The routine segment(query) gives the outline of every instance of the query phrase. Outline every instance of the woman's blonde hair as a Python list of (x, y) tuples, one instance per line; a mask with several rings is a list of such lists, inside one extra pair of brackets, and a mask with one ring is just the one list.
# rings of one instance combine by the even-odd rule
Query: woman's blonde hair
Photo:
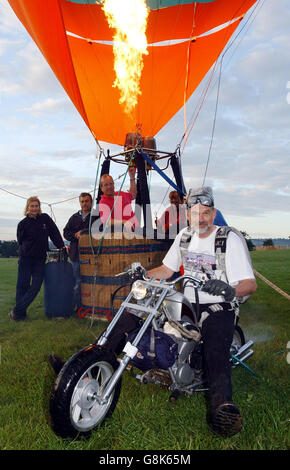
[[(40, 208), (41, 206), (41, 205), (40, 201), (37, 196), (31, 196), (31, 197), (27, 199), (26, 206), (25, 205), (24, 215), (27, 216), (29, 212), (29, 205), (33, 202), (38, 202)], [(41, 207), (39, 213), (40, 215), (41, 213)]]

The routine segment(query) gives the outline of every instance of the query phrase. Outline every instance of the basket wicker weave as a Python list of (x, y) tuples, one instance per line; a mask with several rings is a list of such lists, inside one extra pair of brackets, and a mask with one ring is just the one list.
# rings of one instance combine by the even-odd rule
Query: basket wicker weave
[[(95, 239), (84, 233), (79, 240), (80, 266), (82, 284), (81, 282), (82, 304), (83, 310), (97, 319), (110, 321), (112, 312), (111, 299), (112, 295), (117, 288), (123, 285), (128, 285), (121, 290), (124, 297), (129, 291), (129, 279), (127, 275), (115, 277), (116, 274), (123, 272), (126, 267), (134, 262), (140, 262), (145, 269), (156, 267), (161, 264), (164, 257), (170, 246), (173, 241), (167, 240), (161, 240), (132, 235), (132, 237), (125, 236), (121, 233), (117, 233), (110, 237), (102, 239), (100, 244), (100, 239)], [(121, 299), (114, 304), (114, 307), (119, 307)]]

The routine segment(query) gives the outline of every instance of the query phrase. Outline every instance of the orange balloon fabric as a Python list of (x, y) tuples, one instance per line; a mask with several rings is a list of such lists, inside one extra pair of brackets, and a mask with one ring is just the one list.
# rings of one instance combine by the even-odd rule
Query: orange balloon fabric
[[(123, 145), (127, 132), (135, 132), (140, 124), (142, 136), (154, 136), (175, 114), (189, 98), (220, 54), (244, 15), (256, 0), (216, 0), (209, 3), (194, 3), (174, 6), (150, 11), (147, 28), (148, 55), (143, 57), (144, 66), (141, 79), (141, 94), (136, 107), (130, 116), (125, 114), (123, 106), (119, 104), (119, 90), (112, 87), (115, 79), (113, 50), (112, 46), (113, 30), (109, 28), (101, 6), (97, 4), (82, 4), (64, 0), (8, 0), (14, 11), (37, 45), (94, 136), (97, 140)], [(228, 22), (232, 22), (221, 29), (200, 37), (203, 34)], [(177, 44), (173, 40), (183, 40)]]

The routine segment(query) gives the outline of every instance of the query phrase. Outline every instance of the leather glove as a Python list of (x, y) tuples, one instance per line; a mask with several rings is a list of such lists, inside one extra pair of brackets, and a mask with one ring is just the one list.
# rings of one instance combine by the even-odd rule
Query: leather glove
[(235, 298), (236, 294), (235, 288), (223, 281), (214, 279), (211, 279), (206, 282), (202, 288), (202, 291), (204, 291), (212, 295), (219, 295), (223, 296), (226, 302), (230, 302)]

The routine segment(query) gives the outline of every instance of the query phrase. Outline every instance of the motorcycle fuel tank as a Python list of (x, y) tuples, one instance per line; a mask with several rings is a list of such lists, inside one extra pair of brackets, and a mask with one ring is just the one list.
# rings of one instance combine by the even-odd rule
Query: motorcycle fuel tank
[(194, 323), (196, 323), (196, 318), (195, 313), (191, 304), (187, 298), (183, 294), (179, 292), (175, 292), (175, 293), (171, 295), (166, 297), (165, 303), (166, 307), (172, 318), (177, 321), (181, 321), (183, 315), (185, 315), (190, 318), (191, 318)]

